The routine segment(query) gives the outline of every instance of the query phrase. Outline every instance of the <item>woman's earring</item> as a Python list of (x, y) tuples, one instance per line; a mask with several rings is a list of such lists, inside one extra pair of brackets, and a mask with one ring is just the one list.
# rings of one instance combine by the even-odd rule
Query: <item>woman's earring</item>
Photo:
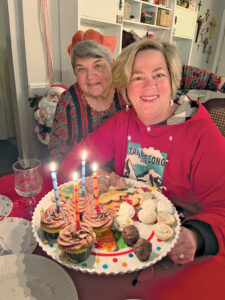
[(170, 106), (172, 107), (174, 103), (174, 101), (172, 99), (170, 102)]
[(127, 103), (126, 105), (126, 111), (130, 110), (129, 109), (129, 105)]

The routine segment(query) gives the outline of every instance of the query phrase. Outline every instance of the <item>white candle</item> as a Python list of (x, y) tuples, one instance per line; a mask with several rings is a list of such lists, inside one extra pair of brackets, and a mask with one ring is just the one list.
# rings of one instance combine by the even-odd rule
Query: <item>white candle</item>
[(85, 195), (85, 161), (86, 153), (87, 152), (83, 151), (82, 158), (82, 196), (84, 199)]
[(60, 211), (59, 198), (58, 193), (57, 178), (55, 169), (55, 165), (53, 162), (51, 165), (51, 174), (52, 178), (53, 186), (56, 202), (57, 209), (57, 213), (60, 213)]

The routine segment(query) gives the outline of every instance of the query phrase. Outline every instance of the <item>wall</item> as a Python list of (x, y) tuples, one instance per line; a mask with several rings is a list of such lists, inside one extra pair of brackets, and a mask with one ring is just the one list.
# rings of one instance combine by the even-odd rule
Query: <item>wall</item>
[(3, 5), (0, 1), (0, 63), (0, 108), (1, 106), (0, 113), (0, 140), (4, 140), (15, 136), (16, 134), (13, 114), (12, 103), (11, 93), (10, 89), (9, 70), (7, 58), (7, 49), (5, 33), (5, 18), (4, 14)]
[(212, 54), (209, 58), (209, 62), (207, 64), (206, 59), (206, 53), (203, 53), (203, 48), (204, 46), (201, 40), (201, 36), (199, 33), (198, 42), (193, 44), (192, 54), (191, 61), (191, 65), (193, 65), (201, 67), (206, 69), (211, 70), (213, 65), (213, 59), (215, 54), (217, 43), (218, 36), (220, 28), (221, 18), (222, 20), (223, 9), (225, 9), (225, 1), (223, 0), (216, 0), (218, 1), (210, 0), (203, 0), (205, 1), (201, 1), (202, 5), (198, 13), (198, 17), (200, 15), (205, 18), (205, 14), (208, 8), (210, 11), (210, 15), (207, 22), (206, 23), (206, 27), (209, 27), (209, 23), (214, 16), (216, 19), (216, 25), (212, 39), (208, 42), (207, 48), (207, 50), (211, 44), (212, 48)]
[[(46, 58), (45, 42), (41, 25), (41, 18), (39, 0), (0, 0), (4, 5), (5, 12), (8, 16), (7, 41), (8, 56), (10, 73), (11, 85), (15, 123), (20, 156), (27, 157), (42, 157), (47, 155), (46, 151), (47, 147), (43, 145), (37, 140), (36, 133), (34, 132), (35, 122), (33, 115), (33, 109), (29, 107), (28, 98), (36, 93), (45, 94), (49, 82), (48, 77)], [(63, 39), (64, 32), (60, 32), (60, 27), (59, 25), (62, 20), (59, 15), (59, 4), (68, 8), (73, 0), (48, 0), (48, 5), (50, 22), (51, 38), (54, 66), (54, 83), (61, 82), (61, 69), (60, 52), (66, 49), (60, 49), (60, 40)], [(202, 55), (202, 49), (197, 50), (196, 45), (194, 45), (191, 64), (209, 69), (212, 67), (215, 50), (220, 24), (222, 12), (225, 5), (224, 0), (206, 0), (202, 2), (201, 11), (205, 11), (209, 7), (211, 11), (211, 16), (215, 14), (217, 24), (213, 38), (213, 53), (210, 58), (209, 64), (205, 65), (205, 56)], [(67, 14), (67, 27), (71, 25), (72, 11), (68, 18)], [(71, 32), (74, 33), (74, 28), (70, 28)]]

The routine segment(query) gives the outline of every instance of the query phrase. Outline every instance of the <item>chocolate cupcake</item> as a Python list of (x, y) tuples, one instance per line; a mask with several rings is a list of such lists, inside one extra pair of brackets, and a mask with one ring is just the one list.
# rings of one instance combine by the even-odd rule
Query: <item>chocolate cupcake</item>
[(113, 212), (105, 208), (104, 206), (100, 205), (99, 208), (99, 212), (96, 212), (96, 211), (95, 207), (85, 211), (83, 214), (82, 219), (82, 221), (92, 227), (97, 236), (97, 239), (101, 234), (101, 233), (110, 229), (112, 225), (114, 216), (113, 217)]
[(123, 230), (122, 235), (123, 239), (128, 246), (133, 246), (139, 238), (139, 233), (137, 228), (133, 225), (130, 225), (123, 228)]
[(135, 254), (139, 260), (144, 261), (148, 260), (149, 257), (152, 250), (152, 244), (148, 241), (145, 239), (139, 238), (135, 244), (133, 246), (133, 250)]
[(90, 256), (91, 250), (95, 240), (95, 235), (91, 227), (81, 222), (80, 224), (80, 228), (81, 229), (77, 230), (76, 225), (76, 223), (73, 223), (68, 226), (61, 231), (60, 231), (59, 235), (57, 239), (58, 246), (60, 249), (72, 263), (79, 263), (85, 260)]
[(74, 222), (75, 218), (75, 214), (74, 210), (70, 205), (66, 204), (60, 203), (60, 213), (57, 212), (57, 208), (56, 204), (53, 204), (46, 209), (43, 213), (41, 217), (41, 222), (40, 226), (44, 233), (47, 238), (55, 239), (57, 238), (60, 231), (70, 224)]

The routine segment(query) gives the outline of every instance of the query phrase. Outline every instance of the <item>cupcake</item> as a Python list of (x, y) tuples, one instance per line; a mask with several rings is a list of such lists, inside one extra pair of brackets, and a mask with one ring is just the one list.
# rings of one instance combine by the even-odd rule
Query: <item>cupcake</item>
[(82, 217), (82, 221), (92, 227), (98, 238), (100, 236), (102, 232), (106, 231), (111, 228), (113, 221), (113, 212), (105, 208), (104, 206), (100, 205), (99, 208), (99, 212), (96, 212), (96, 208), (94, 207), (89, 209), (84, 212)]
[(69, 260), (74, 263), (78, 263), (82, 262), (88, 258), (90, 256), (91, 250), (95, 240), (95, 235), (92, 229), (89, 225), (86, 224), (81, 222), (80, 224), (80, 228), (78, 231), (76, 228), (76, 223), (74, 222), (62, 230), (61, 230), (57, 239), (58, 246), (63, 253), (65, 254), (68, 259)]
[[(82, 198), (81, 193), (79, 196), (79, 200), (78, 198), (79, 204), (79, 211), (82, 215), (83, 212), (91, 207), (94, 207), (95, 204), (93, 195), (91, 194), (86, 193), (85, 196), (85, 198)], [(75, 208), (75, 203), (73, 198), (71, 198), (69, 202), (69, 203), (73, 208), (74, 210)]]
[(73, 209), (70, 205), (66, 204), (60, 204), (60, 213), (57, 213), (57, 208), (56, 204), (52, 204), (51, 206), (46, 209), (43, 213), (41, 217), (41, 222), (40, 226), (44, 233), (47, 238), (55, 239), (57, 238), (60, 231), (73, 222), (74, 222), (75, 218), (75, 213)]

